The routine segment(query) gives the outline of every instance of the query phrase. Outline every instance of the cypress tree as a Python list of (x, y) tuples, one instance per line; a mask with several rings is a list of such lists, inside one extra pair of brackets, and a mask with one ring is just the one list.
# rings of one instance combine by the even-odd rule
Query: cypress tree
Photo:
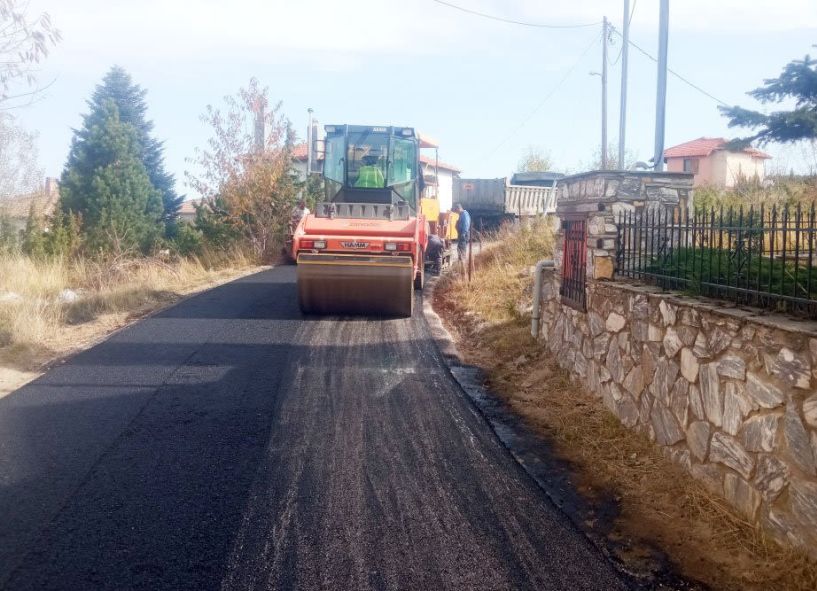
[(111, 99), (87, 115), (83, 128), (75, 133), (67, 165), (62, 175), (60, 205), (63, 212), (77, 214), (81, 217), (83, 234), (91, 250), (120, 254), (137, 249), (147, 253), (161, 237), (163, 208), (161, 193), (152, 185), (146, 168), (141, 159), (142, 152), (137, 129), (132, 125), (121, 120), (117, 106)]
[(120, 120), (135, 127), (141, 152), (140, 158), (146, 169), (151, 183), (161, 193), (163, 206), (163, 219), (168, 222), (174, 220), (184, 197), (176, 194), (174, 176), (166, 171), (164, 164), (164, 144), (153, 136), (153, 122), (147, 119), (146, 90), (134, 83), (130, 75), (121, 67), (113, 66), (96, 88), (88, 103), (90, 110), (88, 117), (94, 112), (102, 109), (108, 100), (112, 100), (118, 108)]

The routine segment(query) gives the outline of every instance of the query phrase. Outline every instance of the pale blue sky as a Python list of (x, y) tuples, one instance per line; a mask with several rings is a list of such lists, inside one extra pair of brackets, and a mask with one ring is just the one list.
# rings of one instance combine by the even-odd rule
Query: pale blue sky
[[(49, 11), (65, 37), (42, 67), (41, 81), (56, 80), (37, 104), (15, 112), (26, 127), (39, 131), (40, 160), (48, 176), (58, 176), (66, 159), (72, 128), (79, 125), (87, 97), (111, 64), (123, 65), (148, 92), (149, 116), (154, 120), (156, 136), (165, 141), (167, 166), (177, 177), (180, 193), (191, 192), (184, 184), (185, 159), (207, 140), (208, 130), (197, 118), (208, 103), (216, 104), (255, 76), (269, 87), (299, 131), (305, 129), (308, 106), (322, 123), (409, 124), (441, 141), (441, 157), (463, 168), (463, 176), (500, 177), (511, 173), (529, 144), (548, 150), (558, 169), (579, 170), (590, 161), (600, 142), (600, 83), (589, 72), (601, 69), (600, 26), (561, 30), (521, 27), (471, 16), (428, 0), (196, 0), (32, 0), (32, 9)], [(725, 102), (753, 106), (745, 92), (778, 73), (786, 61), (817, 51), (817, 3), (813, 0), (671, 0), (669, 66)], [(604, 14), (620, 29), (623, 3), (619, 0), (561, 2), (541, 0), (449, 0), (455, 4), (504, 17), (540, 23), (567, 24), (598, 22)], [(670, 76), (666, 136), (668, 146), (701, 136), (731, 135), (714, 102)], [(656, 66), (636, 51), (630, 51), (628, 146), (644, 161), (652, 155)], [(657, 47), (657, 0), (638, 0), (633, 21), (632, 40), (654, 55)], [(776, 166), (802, 168), (815, 159), (800, 148), (768, 147)], [(619, 63), (611, 67), (609, 96), (610, 140), (618, 137)], [(572, 72), (548, 101), (542, 101), (572, 67)], [(615, 61), (621, 46), (618, 37), (610, 48), (610, 61)]]

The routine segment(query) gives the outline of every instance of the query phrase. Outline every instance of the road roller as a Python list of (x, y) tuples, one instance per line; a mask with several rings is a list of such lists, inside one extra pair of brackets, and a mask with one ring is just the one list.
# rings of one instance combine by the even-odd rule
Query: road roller
[(427, 243), (429, 228), (420, 198), (424, 183), (419, 160), (420, 139), (413, 128), (388, 126), (327, 125), (325, 131), (323, 178), (326, 198), (315, 206), (315, 211), (304, 217), (294, 231), (292, 239), (292, 253), (297, 265), (297, 289), (300, 308), (306, 314), (336, 315), (341, 314), (398, 317), (412, 316), (416, 289), (422, 289), (424, 278), (424, 254)]

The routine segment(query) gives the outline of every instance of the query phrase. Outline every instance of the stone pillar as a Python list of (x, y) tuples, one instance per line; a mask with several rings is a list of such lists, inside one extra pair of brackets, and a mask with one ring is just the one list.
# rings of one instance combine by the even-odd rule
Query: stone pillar
[[(659, 173), (651, 171), (594, 171), (559, 179), (556, 213), (559, 219), (585, 219), (587, 224), (587, 281), (613, 279), (615, 270), (618, 224), (625, 212), (638, 212), (646, 209), (687, 207), (691, 200), (693, 175), (689, 173)], [(556, 253), (561, 254), (562, 237), (561, 232), (557, 235)], [(557, 255), (557, 267), (560, 260)]]

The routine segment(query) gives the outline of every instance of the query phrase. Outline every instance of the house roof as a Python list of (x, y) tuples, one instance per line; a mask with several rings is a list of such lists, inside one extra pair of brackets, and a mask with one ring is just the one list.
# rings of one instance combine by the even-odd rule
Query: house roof
[(49, 216), (53, 213), (59, 198), (58, 192), (54, 192), (48, 193), (43, 191), (28, 194), (5, 197), (0, 197), (0, 213), (7, 215), (13, 219), (27, 219), (29, 214), (33, 204), (38, 215)]
[[(716, 138), (703, 137), (668, 148), (664, 152), (664, 158), (671, 158), (707, 157), (715, 151), (725, 149), (728, 140), (724, 138)], [(762, 159), (771, 159), (770, 155), (754, 148), (748, 147), (740, 151)]]
[[(294, 159), (302, 162), (307, 160), (307, 147), (305, 142), (298, 144), (293, 148), (293, 157)], [(458, 173), (462, 170), (451, 164), (440, 160), (438, 164), (440, 169)], [(436, 161), (433, 157), (422, 154), (421, 153), (420, 158), (421, 163), (433, 166)], [(322, 160), (322, 154), (319, 153), (318, 158)]]
[(439, 162), (433, 157), (420, 154), (420, 162), (428, 165), (433, 167), (436, 164), (440, 169), (458, 173), (462, 170), (453, 165), (445, 162), (441, 160)]
[(177, 213), (180, 215), (196, 215), (196, 206), (202, 202), (202, 199), (193, 199), (182, 202), (180, 206)]

